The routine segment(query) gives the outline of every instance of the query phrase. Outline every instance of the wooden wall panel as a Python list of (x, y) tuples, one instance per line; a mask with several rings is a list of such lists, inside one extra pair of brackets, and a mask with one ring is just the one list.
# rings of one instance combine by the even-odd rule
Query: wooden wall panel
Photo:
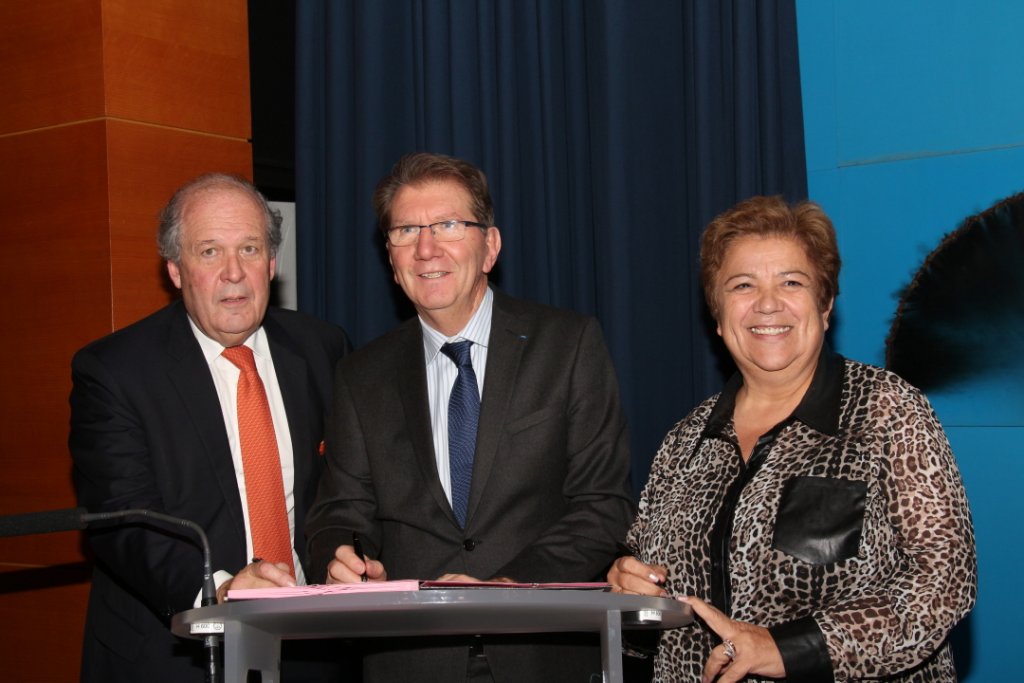
[[(74, 506), (67, 446), (71, 357), (78, 348), (161, 307), (172, 296), (155, 245), (156, 213), (181, 182), (204, 171), (220, 170), (251, 176), (246, 0), (34, 0), (30, 2), (0, 2), (0, 162), (0, 199), (4, 208), (0, 257), (0, 318), (5, 322), (0, 348), (0, 457), (5, 475), (0, 480), (0, 515)], [(80, 533), (61, 533), (0, 540), (0, 656), (6, 681), (73, 681), (78, 675), (89, 571)]]
[[(74, 500), (69, 477), (70, 468), (66, 443), (70, 381), (69, 362), (73, 351), (88, 341), (109, 331), (111, 323), (110, 271), (105, 132), (101, 120), (85, 124), (54, 128), (16, 136), (0, 137), (0, 159), (23, 159), (21, 164), (0, 163), (0, 195), (6, 216), (2, 226), (5, 248), (0, 251), (0, 313), (5, 329), (0, 365), (4, 382), (0, 397), (0, 451), (4, 459), (4, 477), (0, 477), (0, 514), (73, 505)], [(6, 545), (21, 539), (7, 539), (0, 546), (0, 559), (4, 559)], [(43, 563), (44, 558), (21, 557), (22, 561)]]
[[(0, 575), (0, 619), (5, 626), (0, 629), (0, 651), (4, 665), (3, 680), (21, 683), (71, 683), (79, 680), (81, 640), (88, 595), (88, 566), (82, 563), (76, 566), (9, 572)], [(69, 533), (55, 536), (78, 536)]]
[(183, 128), (245, 139), (250, 138), (251, 118), (249, 100), (247, 15), (245, 3), (202, 0), (104, 0), (103, 7), (106, 101), (108, 116)]
[[(111, 299), (105, 128), (101, 120), (0, 137), (0, 195), (6, 219), (0, 224), (5, 246), (0, 255), (0, 319), (4, 320), (0, 374), (5, 379), (0, 394), (0, 454), (5, 474), (0, 480), (0, 514), (70, 507), (75, 504), (67, 445), (71, 356), (77, 348), (111, 329)], [(63, 533), (0, 539), (0, 661), (7, 662), (7, 680), (34, 681), (75, 680), (88, 587), (79, 533)], [(53, 657), (53, 643), (62, 656)]]
[(29, 2), (8, 1), (0, 3), (0, 82), (3, 86), (3, 101), (0, 105), (0, 134), (35, 129), (99, 117), (104, 114), (101, 20), (100, 4), (95, 0), (33, 0)]

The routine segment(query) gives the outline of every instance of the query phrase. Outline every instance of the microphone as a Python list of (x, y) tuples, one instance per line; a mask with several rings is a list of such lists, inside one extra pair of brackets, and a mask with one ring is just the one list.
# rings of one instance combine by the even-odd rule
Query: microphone
[(68, 509), (0, 516), (0, 537), (26, 535), (84, 529), (87, 523), (81, 518), (87, 511), (83, 508), (72, 508)]
[[(85, 529), (90, 523), (132, 517), (146, 517), (170, 524), (186, 527), (195, 533), (201, 543), (203, 554), (203, 580), (201, 598), (201, 606), (216, 605), (216, 587), (214, 581), (210, 545), (206, 534), (201, 526), (189, 520), (145, 509), (130, 509), (98, 513), (90, 513), (82, 507), (57, 510), (0, 516), (0, 537), (40, 534)], [(211, 634), (204, 637), (204, 648), (207, 652), (206, 679), (209, 683), (219, 682), (219, 637)]]

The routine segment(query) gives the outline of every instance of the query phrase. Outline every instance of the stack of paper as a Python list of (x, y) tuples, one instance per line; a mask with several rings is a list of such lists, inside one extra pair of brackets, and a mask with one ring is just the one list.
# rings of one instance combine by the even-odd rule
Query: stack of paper
[(229, 600), (297, 597), (304, 596), (346, 594), (353, 593), (413, 591), (419, 590), (419, 580), (397, 580), (395, 581), (376, 581), (356, 583), (344, 583), (324, 585), (314, 585), (286, 587), (240, 589), (233, 589), (228, 591), (227, 596)]

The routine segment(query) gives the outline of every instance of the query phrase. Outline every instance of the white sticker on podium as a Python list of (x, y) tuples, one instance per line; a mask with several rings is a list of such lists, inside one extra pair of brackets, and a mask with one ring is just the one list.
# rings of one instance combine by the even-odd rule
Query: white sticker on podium
[(199, 634), (224, 633), (224, 622), (199, 622), (190, 625), (190, 634)]
[(662, 622), (662, 613), (660, 610), (646, 609), (642, 609), (637, 612), (637, 619), (642, 622)]

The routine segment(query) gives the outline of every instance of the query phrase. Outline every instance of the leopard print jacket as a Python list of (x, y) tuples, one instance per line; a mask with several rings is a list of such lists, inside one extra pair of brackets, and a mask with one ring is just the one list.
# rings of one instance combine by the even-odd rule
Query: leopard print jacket
[[(793, 680), (884, 680), (906, 682), (957, 681), (947, 637), (951, 629), (973, 606), (976, 596), (976, 564), (973, 529), (964, 489), (946, 436), (924, 395), (894, 374), (831, 354), (825, 349), (808, 392), (791, 418), (777, 426), (767, 451), (742, 461), (732, 423), (732, 406), (742, 380), (737, 376), (721, 393), (705, 401), (668, 433), (655, 459), (628, 540), (645, 562), (667, 567), (669, 594), (703, 596), (735, 619), (770, 628)], [(654, 681), (696, 681), (718, 637), (696, 622), (691, 626), (663, 632), (656, 657)], [(819, 642), (821, 663), (786, 661), (786, 633), (793, 634), (793, 624), (811, 625), (811, 637)], [(724, 563), (712, 552), (716, 521), (730, 492), (734, 498), (723, 543)], [(727, 604), (713, 598), (714, 572), (721, 572)], [(806, 495), (807, 484), (813, 484), (826, 495)], [(735, 480), (750, 477), (736, 495)], [(759, 457), (756, 472), (746, 472)]]

